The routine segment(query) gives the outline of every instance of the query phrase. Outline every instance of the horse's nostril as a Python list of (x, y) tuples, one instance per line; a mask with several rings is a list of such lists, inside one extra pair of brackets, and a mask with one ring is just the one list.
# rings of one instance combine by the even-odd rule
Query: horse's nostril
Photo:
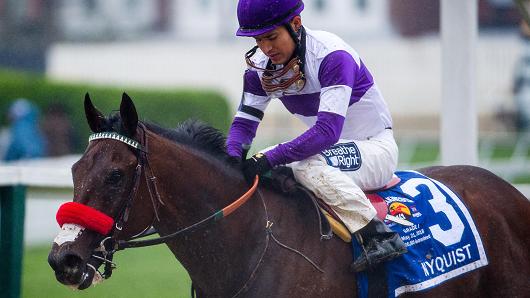
[(63, 261), (62, 263), (64, 268), (79, 268), (83, 261), (82, 260), (80, 257), (74, 254), (66, 254), (63, 259)]
[(54, 271), (66, 272), (71, 272), (80, 269), (83, 264), (83, 261), (81, 257), (74, 253), (68, 252), (64, 252), (62, 253), (50, 253), (48, 257), (48, 262)]
[(58, 256), (52, 251), (48, 256), (48, 262), (51, 268), (55, 271), (57, 271), (58, 267), (58, 261), (56, 256)]
[(79, 284), (82, 280), (85, 267), (83, 260), (80, 256), (74, 253), (70, 252), (62, 252), (58, 253), (50, 253), (48, 257), (48, 261), (55, 273), (57, 280), (62, 283), (68, 285), (75, 285)]

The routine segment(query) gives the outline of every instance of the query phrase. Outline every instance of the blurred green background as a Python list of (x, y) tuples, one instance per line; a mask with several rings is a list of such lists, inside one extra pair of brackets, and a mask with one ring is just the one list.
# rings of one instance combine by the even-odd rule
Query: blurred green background
[[(83, 101), (86, 93), (89, 93), (94, 105), (105, 115), (119, 109), (122, 93), (126, 92), (133, 100), (137, 109), (140, 119), (155, 122), (167, 127), (174, 127), (178, 123), (189, 118), (195, 118), (200, 119), (223, 131), (229, 127), (231, 113), (229, 105), (225, 97), (220, 93), (212, 90), (202, 89), (173, 89), (121, 87), (97, 86), (99, 85), (55, 81), (38, 74), (5, 70), (0, 69), (0, 124), (7, 125), (7, 111), (14, 99), (25, 98), (29, 100), (39, 108), (41, 119), (59, 107), (63, 109), (70, 121), (78, 140), (74, 145), (73, 153), (82, 153), (86, 145), (86, 139), (90, 132), (84, 113)], [(53, 135), (47, 135), (49, 142), (53, 143)]]
[(153, 247), (132, 249), (116, 253), (114, 260), (118, 267), (109, 279), (97, 285), (82, 291), (73, 290), (57, 282), (51, 269), (47, 263), (47, 256), (51, 246), (38, 246), (26, 247), (24, 254), (23, 276), (22, 283), (22, 297), (32, 298), (41, 297), (51, 297), (55, 298), (68, 297), (98, 297), (107, 298), (154, 297), (190, 297), (190, 290), (191, 282), (185, 270), (177, 261), (165, 245), (161, 245)]

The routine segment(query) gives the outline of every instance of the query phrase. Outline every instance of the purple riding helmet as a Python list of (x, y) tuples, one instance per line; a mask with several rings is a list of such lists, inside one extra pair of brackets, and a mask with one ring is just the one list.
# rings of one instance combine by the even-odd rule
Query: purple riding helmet
[(239, 0), (237, 11), (238, 21), (240, 26), (236, 33), (237, 36), (254, 37), (268, 32), (287, 23), (295, 16), (299, 15), (304, 8), (304, 4), (302, 0)]

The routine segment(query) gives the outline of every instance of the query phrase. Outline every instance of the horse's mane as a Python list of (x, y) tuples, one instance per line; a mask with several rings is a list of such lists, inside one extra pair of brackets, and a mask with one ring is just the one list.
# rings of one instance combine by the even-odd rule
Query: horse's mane
[[(165, 128), (157, 124), (150, 122), (142, 122), (149, 130), (158, 135), (179, 144), (183, 144), (207, 153), (217, 158), (225, 160), (228, 156), (225, 143), (226, 139), (222, 132), (202, 121), (195, 119), (188, 119), (178, 125), (173, 129)], [(108, 128), (121, 134), (124, 134), (123, 127), (121, 124), (121, 119), (119, 113), (115, 113), (108, 118)]]

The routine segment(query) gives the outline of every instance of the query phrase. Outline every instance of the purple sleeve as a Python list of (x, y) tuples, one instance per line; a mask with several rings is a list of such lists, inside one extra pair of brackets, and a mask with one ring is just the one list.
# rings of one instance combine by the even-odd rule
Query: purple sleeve
[(318, 77), (322, 88), (339, 85), (344, 85), (352, 88), (352, 95), (350, 99), (350, 105), (359, 101), (362, 96), (369, 90), (374, 83), (374, 80), (371, 74), (362, 61), (360, 61), (360, 65), (355, 61), (351, 54), (343, 50), (338, 50), (327, 55), (323, 60), (320, 66)]
[(229, 155), (241, 158), (242, 156), (242, 144), (251, 144), (251, 143), (255, 136), (257, 129), (259, 123), (258, 122), (239, 117), (235, 117), (230, 128), (226, 143), (227, 145), (227, 151)]
[(262, 96), (267, 96), (266, 92), (263, 90), (260, 79), (256, 71), (248, 70), (246, 70), (244, 74), (244, 79), (243, 90), (244, 92), (248, 92), (255, 95)]
[(338, 85), (343, 85), (353, 87), (355, 80), (359, 73), (360, 69), (351, 54), (343, 50), (339, 50), (329, 53), (323, 60), (319, 68), (318, 78), (322, 88)]
[(279, 165), (286, 164), (296, 161), (300, 161), (318, 153), (328, 148), (339, 140), (340, 135), (344, 122), (344, 117), (337, 114), (326, 112), (318, 112), (316, 124), (298, 137), (291, 141), (286, 143), (280, 144), (273, 149), (264, 153), (272, 167)]
[[(259, 122), (236, 116), (233, 121), (230, 127), (226, 143), (227, 147), (227, 151), (230, 156), (238, 157), (241, 158), (243, 149), (241, 145), (246, 144), (250, 145), (255, 136)], [(260, 80), (256, 71), (246, 70), (244, 76), (243, 92), (247, 92), (257, 96), (267, 96), (261, 86)], [(247, 103), (251, 109), (243, 112), (259, 119), (263, 116), (261, 110), (251, 104), (253, 103)], [(245, 102), (245, 94), (243, 94), (242, 101), (239, 108), (240, 112), (242, 107)], [(262, 115), (259, 115), (260, 111)]]

